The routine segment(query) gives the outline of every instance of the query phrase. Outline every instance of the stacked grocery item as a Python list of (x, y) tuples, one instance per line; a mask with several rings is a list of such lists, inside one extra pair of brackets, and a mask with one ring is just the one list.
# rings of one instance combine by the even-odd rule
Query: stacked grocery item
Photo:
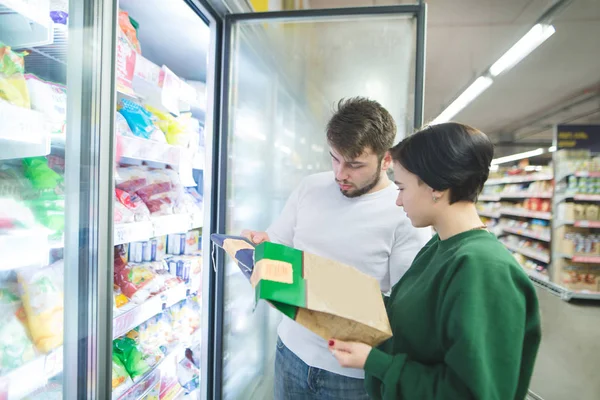
[(203, 202), (202, 197), (195, 188), (184, 188), (180, 181), (178, 173), (170, 168), (158, 169), (142, 166), (124, 166), (117, 168), (116, 177), (114, 223), (127, 223), (150, 220), (150, 217), (178, 214), (203, 215)]
[(572, 203), (562, 203), (558, 205), (557, 215), (558, 219), (562, 220), (571, 221), (588, 221), (595, 222), (600, 221), (600, 206), (596, 204)]
[(167, 237), (159, 237), (146, 241), (115, 246), (114, 271), (114, 316), (119, 315), (146, 301), (150, 298), (180, 285), (184, 285), (194, 293), (199, 292), (201, 287), (202, 253), (200, 249), (201, 235), (200, 230), (194, 230), (184, 234), (174, 234)]
[[(200, 122), (192, 116), (190, 112), (180, 112), (189, 109), (189, 105), (197, 102), (197, 94), (195, 89), (177, 76), (165, 66), (159, 67), (143, 57), (140, 43), (137, 35), (138, 23), (126, 12), (120, 9), (117, 48), (117, 91), (128, 96), (119, 100), (116, 121), (117, 138), (125, 148), (124, 153), (126, 157), (143, 158), (152, 158), (156, 161), (171, 164), (179, 161), (179, 154), (167, 148), (162, 149), (170, 154), (155, 154), (160, 149), (148, 147), (144, 140), (165, 144), (190, 150), (190, 162), (201, 149), (203, 142), (201, 137), (203, 133)], [(137, 138), (142, 140), (127, 140), (127, 138)]]
[(534, 260), (530, 259), (519, 253), (513, 253), (513, 255), (517, 261), (521, 266), (527, 270), (534, 271), (542, 276), (544, 280), (548, 280), (548, 272), (547, 265), (537, 262)]
[(67, 94), (65, 85), (54, 82), (46, 81), (32, 74), (25, 73), (25, 58), (28, 52), (15, 52), (8, 46), (0, 42), (0, 101), (19, 107), (34, 110), (44, 115), (48, 124), (48, 134), (61, 135), (66, 135), (66, 102)]
[[(113, 340), (113, 359), (112, 380), (113, 398), (118, 398), (127, 392), (128, 397), (133, 395), (127, 391), (132, 387), (134, 391), (140, 389), (132, 386), (139, 382), (143, 382), (164, 359), (172, 355), (178, 358), (183, 358), (186, 350), (199, 340), (197, 335), (200, 325), (200, 312), (197, 298), (191, 298), (178, 303), (135, 328), (122, 337)], [(141, 389), (146, 389), (143, 385)]]
[(63, 341), (63, 262), (59, 261), (51, 265), (41, 268), (35, 266), (0, 272), (0, 375), (4, 375), (8, 372), (21, 366), (39, 356), (44, 355), (60, 347)]
[(36, 157), (8, 161), (0, 163), (0, 189), (2, 193), (0, 217), (0, 234), (7, 235), (19, 230), (43, 228), (47, 235), (55, 239), (61, 239), (64, 231), (64, 169), (56, 162), (51, 166), (45, 157)]
[(544, 180), (541, 181), (501, 184), (484, 186), (483, 195), (495, 195), (504, 196), (517, 195), (522, 196), (531, 195), (532, 197), (539, 196), (552, 196), (553, 182), (549, 180)]
[(518, 236), (514, 235), (508, 235), (503, 239), (503, 243), (508, 246), (506, 247), (519, 249), (519, 251), (524, 250), (531, 250), (527, 253), (529, 254), (539, 253), (540, 258), (549, 258), (549, 250), (547, 246), (537, 241), (531, 240), (528, 238), (522, 238)]
[(595, 234), (579, 232), (566, 232), (561, 243), (561, 252), (568, 256), (580, 256), (584, 257), (593, 256), (600, 256), (600, 234)]

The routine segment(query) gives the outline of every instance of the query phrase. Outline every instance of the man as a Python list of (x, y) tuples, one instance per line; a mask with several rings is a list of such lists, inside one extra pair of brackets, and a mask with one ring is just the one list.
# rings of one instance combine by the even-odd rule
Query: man
[[(396, 125), (388, 111), (375, 101), (358, 97), (339, 102), (337, 110), (327, 125), (327, 136), (334, 171), (307, 176), (291, 195), (280, 216), (266, 232), (244, 231), (244, 235), (256, 244), (266, 241), (279, 243), (350, 265), (376, 278), (380, 283), (382, 292), (388, 292), (407, 270), (417, 253), (430, 239), (430, 231), (415, 229), (404, 212), (396, 208), (397, 187), (389, 180), (386, 172), (393, 162), (388, 150), (393, 146), (396, 133)], [(362, 370), (342, 368), (329, 351), (327, 341), (285, 316), (279, 327), (275, 371), (275, 400), (326, 399), (368, 399), (363, 384), (364, 374)]]

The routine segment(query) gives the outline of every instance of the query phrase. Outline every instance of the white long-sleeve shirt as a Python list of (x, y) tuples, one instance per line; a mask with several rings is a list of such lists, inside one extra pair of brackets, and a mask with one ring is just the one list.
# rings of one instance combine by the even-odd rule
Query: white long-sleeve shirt
[[(393, 184), (379, 191), (354, 198), (347, 198), (340, 191), (332, 172), (312, 175), (304, 179), (289, 198), (280, 216), (267, 230), (271, 241), (289, 246), (352, 266), (374, 277), (379, 281), (383, 293), (388, 292), (408, 269), (417, 253), (431, 238), (431, 230), (414, 228), (402, 209), (394, 205), (398, 192)], [(278, 327), (278, 334), (284, 344), (308, 365), (349, 377), (364, 378), (363, 370), (342, 368), (329, 351), (327, 341), (285, 316)]]

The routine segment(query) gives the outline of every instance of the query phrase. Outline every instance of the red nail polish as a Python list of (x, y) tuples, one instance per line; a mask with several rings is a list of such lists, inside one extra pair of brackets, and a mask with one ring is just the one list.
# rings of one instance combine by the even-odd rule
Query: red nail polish
[(334, 340), (329, 340), (329, 346), (331, 347), (335, 345), (335, 344)]

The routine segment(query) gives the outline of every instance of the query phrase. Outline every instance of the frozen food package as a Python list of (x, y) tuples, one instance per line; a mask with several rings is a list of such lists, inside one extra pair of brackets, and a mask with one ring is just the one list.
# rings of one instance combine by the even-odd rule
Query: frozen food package
[(120, 29), (121, 29), (129, 41), (134, 50), (139, 54), (141, 54), (141, 47), (139, 41), (137, 37), (137, 31), (134, 26), (134, 22), (127, 12), (119, 9), (119, 16), (118, 20)]
[(135, 221), (135, 215), (133, 211), (128, 208), (119, 201), (117, 196), (115, 194), (114, 209), (113, 211), (114, 215), (114, 223), (119, 224), (127, 223), (131, 223)]
[(0, 41), (0, 100), (5, 100), (10, 103), (19, 107), (30, 108), (30, 98), (24, 74), (24, 57), (28, 54), (25, 52), (15, 52), (8, 46)]
[(65, 199), (64, 192), (64, 177), (59, 174), (50, 168), (48, 164), (48, 160), (44, 157), (23, 158), (22, 162), (25, 175), (33, 187), (33, 192), (29, 194), (25, 200), (25, 205), (31, 209), (37, 221), (51, 231), (51, 235), (58, 237), (62, 235), (64, 230)]
[(148, 169), (147, 167), (137, 166), (129, 166), (127, 167), (121, 167), (117, 168), (116, 181), (116, 188), (132, 195), (139, 189), (147, 185), (147, 180), (146, 176)]
[(126, 120), (132, 132), (135, 136), (147, 139), (153, 138), (156, 139), (156, 135), (155, 131), (159, 131), (165, 142), (164, 135), (154, 123), (152, 114), (139, 104), (127, 99), (121, 99), (122, 106), (119, 112)]
[(112, 387), (113, 395), (119, 397), (126, 390), (133, 385), (133, 382), (120, 358), (116, 354), (112, 354)]
[(133, 213), (133, 221), (148, 221), (150, 218), (150, 212), (144, 202), (135, 194), (132, 195), (124, 191), (119, 189), (115, 189), (115, 194), (119, 204), (123, 206), (131, 212)]
[(170, 176), (165, 172), (166, 170), (156, 169), (147, 171), (147, 185), (137, 190), (136, 193), (144, 202), (153, 215), (166, 215), (173, 214), (173, 206), (176, 194), (173, 187)]
[(113, 354), (119, 359), (134, 382), (135, 382), (147, 372), (149, 371), (152, 366), (147, 358), (140, 349), (136, 340), (129, 337), (122, 337), (113, 341)]
[(35, 349), (31, 339), (27, 331), (24, 312), (20, 298), (18, 297), (16, 283), (0, 281), (0, 376), (4, 375), (8, 372), (21, 366), (32, 360), (36, 355)]
[(20, 269), (17, 273), (21, 296), (30, 333), (36, 348), (43, 353), (47, 353), (63, 344), (63, 322), (64, 318), (63, 293), (63, 261), (61, 260), (47, 267), (41, 268), (33, 267)]
[(67, 91), (66, 86), (56, 83), (45, 81), (32, 74), (26, 74), (25, 77), (30, 98), (31, 108), (37, 111), (44, 113), (48, 118), (51, 124), (51, 134), (66, 135), (67, 99)]
[(0, 198), (0, 233), (8, 233), (12, 230), (17, 229), (28, 229), (33, 228), (36, 224), (34, 216), (30, 209), (20, 202), (16, 200), (8, 198)]
[(155, 123), (161, 130), (164, 133), (167, 143), (175, 146), (186, 147), (188, 146), (190, 139), (190, 135), (186, 128), (187, 126), (186, 121), (191, 118), (191, 114), (187, 113), (182, 114), (178, 117), (175, 117), (168, 113), (159, 110), (149, 105), (145, 105), (146, 109), (155, 117)]
[(115, 116), (115, 130), (117, 134), (121, 136), (132, 137), (136, 137), (129, 126), (128, 122), (127, 121), (123, 115), (119, 112), (117, 112)]
[(200, 349), (196, 347), (192, 349), (188, 347), (185, 351), (185, 357), (177, 364), (177, 375), (179, 384), (185, 389), (186, 393), (191, 393), (199, 387), (200, 381), (200, 366), (198, 360)]
[(155, 275), (149, 268), (143, 265), (131, 264), (119, 265), (115, 264), (114, 281), (120, 288), (123, 294), (124, 294), (134, 303), (138, 304), (142, 303), (154, 294), (160, 292), (159, 282), (154, 281)]

